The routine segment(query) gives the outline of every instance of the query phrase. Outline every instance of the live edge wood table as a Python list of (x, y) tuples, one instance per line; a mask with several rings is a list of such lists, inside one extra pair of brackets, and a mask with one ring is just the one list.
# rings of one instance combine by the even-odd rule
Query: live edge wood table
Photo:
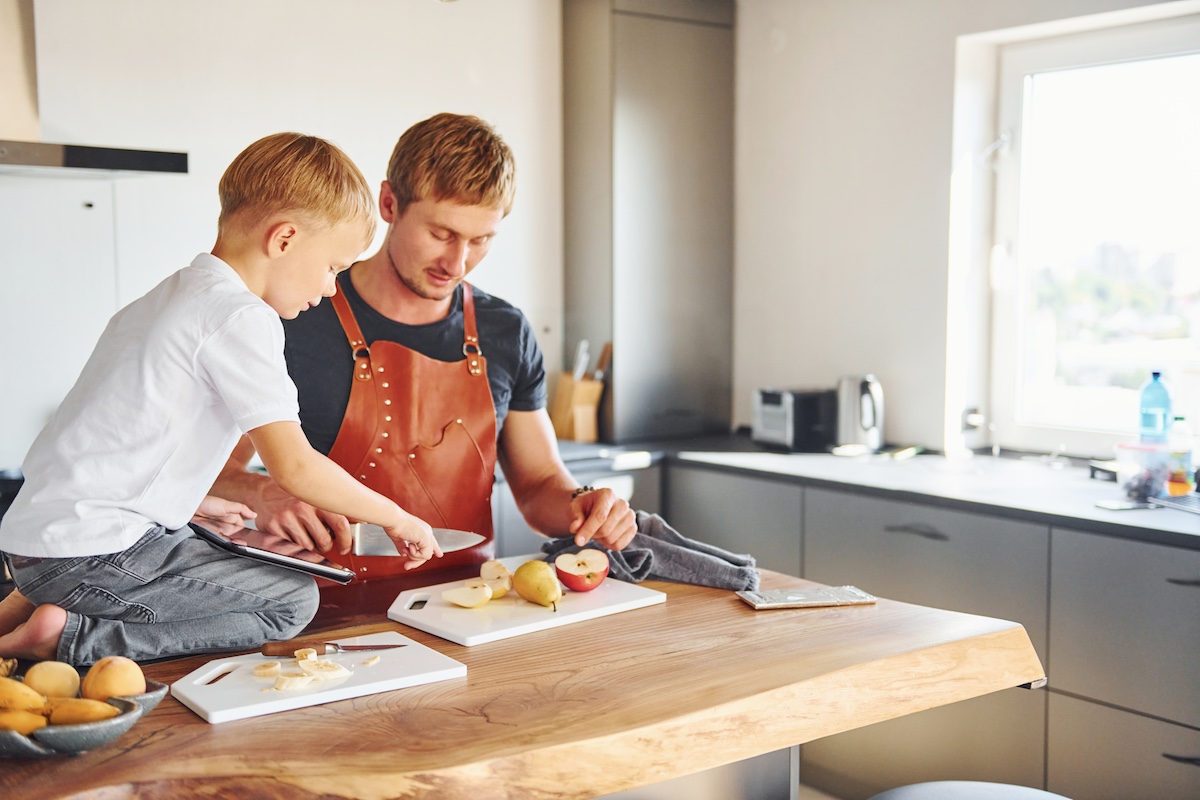
[[(1020, 685), (1039, 684), (1045, 673), (1022, 626), (1015, 623), (879, 599), (876, 605), (822, 609), (755, 611), (728, 591), (661, 582), (645, 583), (668, 594), (661, 605), (469, 648), (390, 622), (385, 610), (401, 589), (420, 584), (408, 577), (323, 590), (325, 606), (308, 630), (333, 636), (395, 630), (468, 665), (467, 677), (246, 720), (209, 725), (170, 696), (114, 743), (74, 757), (0, 760), (0, 797), (12, 800), (59, 798), (435, 798), (480, 800), (597, 797), (784, 749), (827, 735)], [(203, 656), (147, 665), (148, 677), (171, 683), (214, 656)], [(800, 579), (764, 571), (763, 588), (815, 586)]]

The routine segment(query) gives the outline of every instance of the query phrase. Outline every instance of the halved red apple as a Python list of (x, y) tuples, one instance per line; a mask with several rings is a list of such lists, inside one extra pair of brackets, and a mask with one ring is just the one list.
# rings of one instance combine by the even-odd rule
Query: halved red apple
[(610, 566), (609, 559), (603, 551), (593, 548), (585, 548), (576, 553), (564, 553), (555, 558), (555, 568), (558, 579), (567, 589), (577, 592), (585, 592), (593, 590), (603, 582), (608, 574)]

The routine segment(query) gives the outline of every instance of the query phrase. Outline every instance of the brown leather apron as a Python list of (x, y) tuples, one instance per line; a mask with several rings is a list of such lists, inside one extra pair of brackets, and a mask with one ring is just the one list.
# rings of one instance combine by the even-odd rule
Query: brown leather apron
[(497, 454), (495, 412), (486, 370), (486, 361), (479, 346), (471, 286), (463, 282), (464, 360), (444, 363), (393, 342), (381, 339), (368, 347), (343, 292), (330, 298), (355, 356), (354, 378), (345, 415), (329, 457), (373, 490), (382, 494), (432, 526), (472, 531), (485, 536), (485, 541), (471, 548), (443, 555), (412, 570), (403, 570), (404, 557), (362, 556), (333, 554), (328, 557), (354, 570), (360, 580), (436, 569), (464, 564), (477, 564), (494, 557), (491, 498)]

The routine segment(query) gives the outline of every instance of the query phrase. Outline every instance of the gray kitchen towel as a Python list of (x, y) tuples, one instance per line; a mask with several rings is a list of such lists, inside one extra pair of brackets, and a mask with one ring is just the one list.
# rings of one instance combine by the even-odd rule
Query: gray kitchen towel
[[(646, 579), (664, 580), (734, 590), (758, 590), (760, 578), (753, 555), (738, 554), (682, 536), (658, 515), (636, 511), (637, 532), (625, 550), (612, 551), (595, 542), (588, 542), (584, 547), (605, 550), (610, 560), (610, 576), (624, 581), (636, 583)], [(562, 553), (573, 553), (583, 549), (574, 543), (573, 537), (566, 536), (545, 542), (540, 549), (552, 560)]]

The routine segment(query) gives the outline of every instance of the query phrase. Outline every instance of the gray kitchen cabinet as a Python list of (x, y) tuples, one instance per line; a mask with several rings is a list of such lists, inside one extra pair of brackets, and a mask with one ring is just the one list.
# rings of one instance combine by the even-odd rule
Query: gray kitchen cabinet
[(1052, 532), (1053, 558), (1051, 576), (1050, 614), (1052, 645), (1050, 688), (1056, 690), (1200, 728), (1200, 552), (1056, 528)]
[[(1046, 665), (1049, 534), (1048, 526), (855, 493), (808, 487), (804, 489), (804, 577), (826, 584), (850, 584), (890, 599), (1016, 621), (1024, 625), (1041, 659)], [(1044, 781), (1046, 692), (1013, 689), (822, 739), (802, 747), (801, 776), (803, 782), (847, 800), (856, 800), (895, 786), (930, 780), (973, 779), (1041, 787)]]
[(572, 353), (580, 340), (614, 345), (600, 421), (601, 440), (623, 442), (729, 431), (731, 414), (732, 341), (734, 1), (730, 0), (567, 0), (563, 3), (565, 348)]
[(1048, 788), (1071, 797), (1104, 798), (1152, 797), (1167, 800), (1200, 797), (1200, 633), (1200, 552), (1059, 528), (1052, 529), (1050, 613), (1051, 644), (1048, 767)]
[(1200, 797), (1200, 731), (1051, 691), (1049, 701), (1047, 789), (1067, 797), (1091, 800), (1129, 800), (1133, 798), (1153, 798), (1157, 800), (1188, 800)]
[[(571, 473), (580, 484), (611, 489), (636, 509), (658, 514), (661, 504), (661, 467), (656, 464), (644, 468), (624, 470), (573, 468), (568, 464)], [(532, 529), (521, 515), (508, 482), (498, 481), (492, 494), (493, 518), (498, 558), (539, 552), (547, 538)]]
[(666, 520), (681, 534), (737, 553), (751, 553), (755, 558), (759, 567), (795, 576), (802, 575), (801, 517), (802, 505), (802, 487), (795, 482), (761, 477), (753, 477), (672, 463), (668, 472), (665, 491)]

